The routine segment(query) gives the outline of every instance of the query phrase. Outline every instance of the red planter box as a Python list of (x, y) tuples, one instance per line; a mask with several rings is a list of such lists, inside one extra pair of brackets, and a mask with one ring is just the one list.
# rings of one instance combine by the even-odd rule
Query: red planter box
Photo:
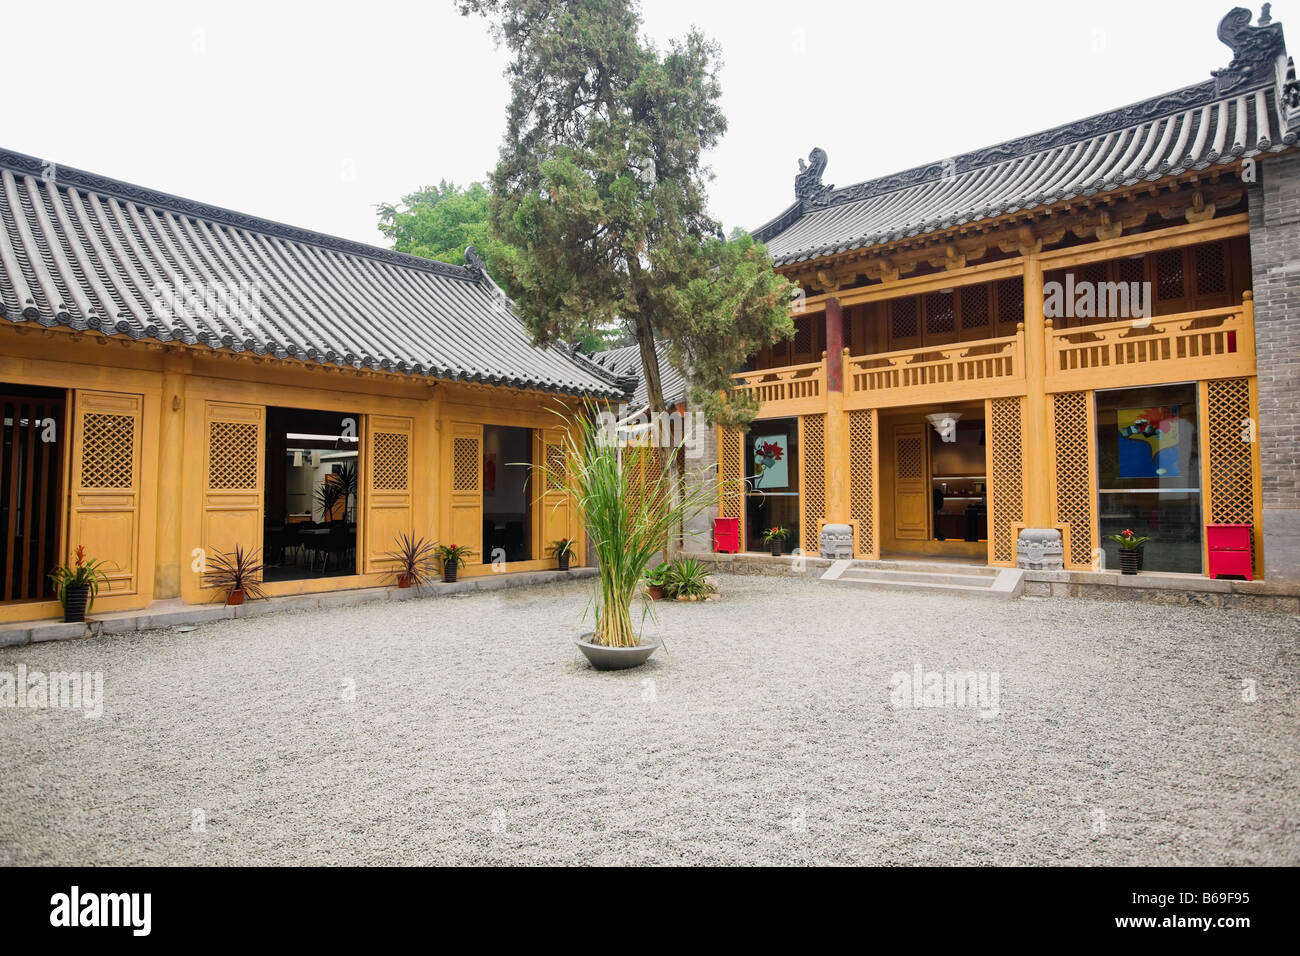
[(1253, 526), (1246, 524), (1211, 524), (1206, 526), (1206, 533), (1209, 577), (1216, 578), (1222, 575), (1239, 575), (1253, 581), (1251, 534)]
[(716, 518), (713, 525), (713, 551), (720, 553), (728, 553), (735, 554), (739, 552), (739, 518)]

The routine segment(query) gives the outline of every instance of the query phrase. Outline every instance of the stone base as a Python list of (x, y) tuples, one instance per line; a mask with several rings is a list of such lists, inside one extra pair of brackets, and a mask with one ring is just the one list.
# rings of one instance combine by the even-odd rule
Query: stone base
[(845, 524), (836, 524), (828, 523), (823, 526), (820, 533), (819, 548), (820, 558), (832, 560), (852, 560), (854, 556), (854, 543), (852, 526)]
[(1056, 529), (1040, 529), (1026, 528), (1020, 532), (1017, 547), (1017, 565), (1020, 569), (1036, 571), (1056, 571), (1064, 569), (1063, 554), (1063, 539), (1060, 531)]

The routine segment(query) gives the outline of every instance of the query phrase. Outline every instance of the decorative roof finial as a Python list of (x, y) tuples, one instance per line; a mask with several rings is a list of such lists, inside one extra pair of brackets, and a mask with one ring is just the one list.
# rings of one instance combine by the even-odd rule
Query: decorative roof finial
[(1233, 59), (1226, 68), (1213, 71), (1216, 95), (1222, 96), (1259, 86), (1274, 78), (1278, 57), (1286, 53), (1281, 23), (1271, 22), (1271, 3), (1263, 6), (1257, 26), (1251, 24), (1252, 14), (1248, 9), (1240, 7), (1234, 8), (1222, 18), (1217, 31), (1218, 38), (1232, 49)]
[(834, 186), (822, 183), (822, 174), (828, 162), (827, 152), (819, 147), (815, 147), (809, 154), (809, 163), (805, 164), (803, 159), (798, 159), (799, 171), (795, 178), (795, 195), (798, 200), (810, 202), (815, 205), (825, 205)]

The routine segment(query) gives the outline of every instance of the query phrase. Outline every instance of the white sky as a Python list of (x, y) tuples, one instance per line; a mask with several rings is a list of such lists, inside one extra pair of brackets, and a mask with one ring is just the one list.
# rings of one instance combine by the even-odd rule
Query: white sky
[[(444, 178), (463, 184), (484, 177), (497, 158), (507, 99), (504, 50), (494, 50), (483, 20), (458, 16), (452, 0), (287, 3), (183, 0), (11, 3), (0, 20), (6, 93), (3, 147), (221, 206), (365, 242), (386, 244), (375, 227), (374, 206)], [(825, 181), (842, 186), (1054, 126), (1201, 80), (1231, 59), (1215, 30), (1232, 0), (896, 3), (643, 0), (646, 29), (659, 42), (696, 25), (723, 46), (723, 104), (731, 129), (713, 155), (712, 211), (726, 226), (756, 227), (792, 202), (796, 159), (818, 145), (830, 153)], [(1275, 3), (1272, 16), (1285, 23), (1290, 4)]]

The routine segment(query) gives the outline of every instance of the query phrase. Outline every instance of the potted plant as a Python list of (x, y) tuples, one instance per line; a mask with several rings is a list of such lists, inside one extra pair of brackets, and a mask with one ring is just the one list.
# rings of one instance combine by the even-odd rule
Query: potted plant
[(682, 558), (673, 562), (668, 571), (666, 591), (679, 601), (696, 601), (705, 600), (716, 591), (716, 584), (709, 578), (707, 568), (697, 560), (689, 558)]
[(559, 571), (568, 571), (570, 563), (571, 557), (574, 551), (574, 542), (570, 539), (564, 538), (550, 544), (549, 553), (557, 559)]
[[(686, 520), (718, 499), (717, 478), (678, 483), (674, 476), (675, 450), (663, 449), (660, 468), (639, 468), (624, 460), (617, 442), (611, 441), (599, 406), (589, 400), (579, 415), (556, 412), (567, 419), (563, 459), (535, 466), (543, 474), (547, 490), (558, 490), (580, 506), (587, 534), (597, 557), (598, 574), (594, 579), (595, 630), (580, 636), (575, 643), (594, 668), (604, 670), (634, 667), (643, 664), (662, 642), (642, 638), (632, 621), (632, 606), (649, 564), (666, 548), (670, 535)], [(653, 615), (650, 603), (644, 609)]]
[(246, 598), (256, 599), (265, 597), (260, 582), (265, 566), (260, 559), (260, 550), (246, 551), (237, 543), (232, 553), (214, 552), (208, 559), (208, 569), (203, 575), (205, 586), (226, 592), (226, 604), (232, 606), (242, 605)]
[(783, 552), (784, 541), (789, 535), (788, 529), (778, 526), (774, 526), (763, 531), (761, 535), (761, 540), (768, 545), (772, 556), (780, 556)]
[(1143, 546), (1151, 538), (1137, 535), (1130, 529), (1126, 529), (1119, 534), (1107, 535), (1108, 540), (1116, 542), (1119, 546), (1119, 552), (1121, 573), (1127, 575), (1135, 574), (1142, 569), (1143, 557)]
[(57, 591), (59, 601), (64, 607), (64, 622), (83, 622), (98, 593), (101, 582), (111, 589), (111, 585), (102, 569), (107, 562), (103, 560), (92, 560), (87, 558), (84, 546), (78, 545), (74, 552), (74, 563), (70, 565), (59, 565), (48, 575)]
[(661, 600), (664, 596), (670, 570), (670, 564), (662, 563), (646, 571), (645, 575), (646, 589), (647, 593), (652, 600)]
[(443, 580), (448, 583), (455, 582), (457, 578), (458, 569), (466, 564), (466, 557), (472, 552), (468, 546), (457, 546), (453, 544), (445, 546), (437, 546), (436, 552), (443, 565)]
[(421, 536), (417, 536), (412, 528), (411, 532), (399, 533), (396, 539), (397, 546), (394, 550), (387, 552), (386, 557), (394, 563), (388, 574), (394, 578), (399, 588), (421, 587), (435, 574), (437, 563), (436, 559), (437, 545)]

